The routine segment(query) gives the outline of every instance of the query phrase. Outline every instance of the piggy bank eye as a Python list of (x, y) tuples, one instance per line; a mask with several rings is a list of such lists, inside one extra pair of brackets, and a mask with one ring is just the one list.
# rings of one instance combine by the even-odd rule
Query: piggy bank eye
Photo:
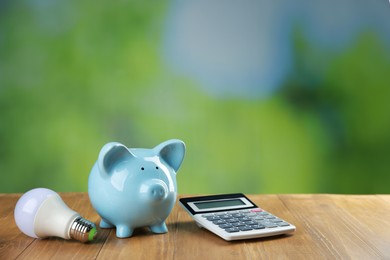
[(141, 167), (142, 172), (144, 169), (144, 167)]
[(156, 167), (157, 171), (159, 168), (157, 165)]

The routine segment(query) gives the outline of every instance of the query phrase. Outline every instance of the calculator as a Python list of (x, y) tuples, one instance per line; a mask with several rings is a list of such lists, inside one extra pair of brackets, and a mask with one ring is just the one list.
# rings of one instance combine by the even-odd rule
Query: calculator
[(181, 198), (179, 201), (181, 206), (186, 210), (199, 226), (205, 228), (228, 241), (233, 240), (248, 239), (271, 236), (290, 233), (296, 230), (295, 226), (257, 206), (244, 195), (240, 193), (234, 194), (227, 194)]

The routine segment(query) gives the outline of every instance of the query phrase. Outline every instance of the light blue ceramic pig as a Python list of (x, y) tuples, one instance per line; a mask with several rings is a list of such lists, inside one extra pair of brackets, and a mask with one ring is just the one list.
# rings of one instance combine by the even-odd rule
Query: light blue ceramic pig
[(177, 195), (176, 173), (181, 165), (185, 154), (185, 144), (179, 140), (168, 140), (158, 145), (152, 149), (130, 149), (119, 143), (112, 142), (105, 145), (101, 150), (97, 161), (93, 167), (89, 177), (88, 191), (91, 202), (93, 206), (101, 217), (100, 228), (109, 228), (116, 227), (116, 233), (117, 237), (123, 238), (131, 236), (135, 228), (147, 226), (153, 233), (165, 233), (168, 231), (165, 222), (175, 203)]

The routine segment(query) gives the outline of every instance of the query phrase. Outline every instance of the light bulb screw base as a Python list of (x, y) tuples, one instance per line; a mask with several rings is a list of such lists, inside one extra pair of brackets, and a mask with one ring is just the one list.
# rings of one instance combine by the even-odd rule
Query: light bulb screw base
[(96, 238), (97, 232), (96, 226), (94, 223), (79, 216), (73, 222), (70, 227), (70, 237), (76, 240), (83, 242), (88, 242), (93, 240)]

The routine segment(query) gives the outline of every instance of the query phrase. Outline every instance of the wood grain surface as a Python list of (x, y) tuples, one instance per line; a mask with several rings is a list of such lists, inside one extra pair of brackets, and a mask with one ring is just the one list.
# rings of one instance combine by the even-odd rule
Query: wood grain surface
[[(15, 205), (21, 194), (0, 194), (0, 259), (162, 259), (322, 259), (390, 259), (390, 195), (341, 195), (319, 194), (295, 195), (247, 195), (251, 200), (259, 206), (295, 225), (298, 229), (293, 234), (266, 238), (241, 241), (227, 242), (204, 229), (199, 228), (186, 212), (177, 204), (167, 220), (168, 233), (159, 235), (153, 234), (146, 228), (136, 229), (131, 238), (122, 239), (116, 238), (114, 229), (103, 229), (99, 230), (98, 238), (94, 242), (85, 244), (75, 241), (58, 238), (40, 239), (33, 239), (21, 233), (15, 225), (13, 214)], [(92, 209), (87, 193), (61, 193), (63, 200), (73, 209), (77, 211), (85, 218), (98, 223), (100, 219), (96, 212)]]

